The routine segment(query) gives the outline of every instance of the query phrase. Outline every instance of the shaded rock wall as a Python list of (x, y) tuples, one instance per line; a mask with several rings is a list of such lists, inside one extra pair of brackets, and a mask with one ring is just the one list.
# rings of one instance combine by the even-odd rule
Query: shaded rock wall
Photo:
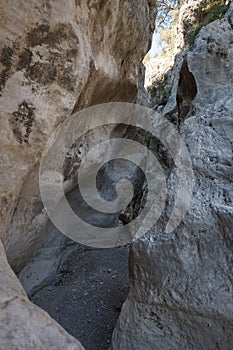
[[(183, 221), (177, 229), (170, 234), (165, 234), (164, 230), (172, 203), (170, 203), (154, 229), (145, 237), (132, 245), (130, 255), (130, 291), (121, 313), (114, 335), (111, 350), (125, 349), (136, 350), (201, 349), (206, 350), (219, 349), (230, 350), (233, 346), (233, 314), (232, 303), (233, 297), (232, 262), (233, 193), (232, 189), (233, 173), (233, 49), (233, 7), (231, 3), (230, 9), (223, 19), (215, 21), (202, 29), (196, 40), (193, 49), (186, 48), (186, 68), (193, 77), (197, 90), (189, 104), (191, 109), (185, 111), (185, 116), (180, 122), (180, 133), (187, 145), (192, 159), (196, 182), (191, 205)], [(177, 113), (177, 96), (180, 76), (178, 73), (172, 93), (171, 99), (163, 113), (172, 119), (172, 115)], [(177, 181), (171, 176), (168, 183), (172, 194), (177, 187)], [(175, 71), (180, 71), (184, 58), (179, 55), (174, 66)], [(180, 103), (181, 113), (183, 107)], [(183, 70), (182, 75), (187, 73)]]
[[(54, 129), (74, 112), (94, 104), (112, 101), (136, 102), (141, 86), (141, 62), (148, 49), (151, 33), (151, 14), (146, 0), (134, 1), (100, 0), (17, 1), (11, 0), (6, 2), (0, 2), (1, 22), (0, 39), (0, 172), (0, 243), (3, 242), (9, 262), (16, 272), (22, 271), (20, 276), (28, 292), (48, 278), (48, 274), (55, 273), (59, 260), (59, 252), (64, 240), (62, 236), (55, 236), (46, 227), (47, 217), (40, 198), (38, 182), (38, 173), (41, 156), (46, 143)], [(29, 302), (20, 284), (9, 266), (2, 245), (1, 247), (0, 278), (1, 286), (0, 290), (1, 312), (0, 349), (21, 348), (26, 349), (82, 349), (80, 343), (69, 335), (44, 312)], [(68, 184), (64, 186), (68, 191), (80, 160), (68, 154), (65, 164)], [(44, 261), (39, 267), (33, 258), (36, 251)], [(21, 270), (30, 259), (35, 263)], [(30, 274), (31, 282), (25, 281)], [(51, 253), (53, 259), (48, 259)]]
[(78, 341), (78, 340), (72, 337), (45, 312), (29, 301), (21, 285), (8, 264), (2, 243), (0, 241), (0, 310), (1, 308), (0, 317), (1, 326), (0, 331), (0, 350), (13, 349), (36, 349), (41, 350), (46, 349), (57, 350), (61, 349), (74, 350), (85, 350)]
[(11, 1), (0, 3), (1, 21), (0, 68), (1, 72), (0, 87), (1, 118), (0, 122), (1, 178), (0, 183), (1, 201), (0, 234), (10, 263), (17, 271), (21, 269), (30, 255), (38, 248), (41, 232), (47, 220), (39, 195), (38, 184), (38, 167), (44, 146), (54, 128), (72, 113), (90, 105), (111, 101), (136, 101), (138, 90), (138, 76), (140, 72), (140, 62), (146, 53), (150, 39), (150, 15), (147, 1), (118, 1), (91, 1), (60, 0), (56, 1)]

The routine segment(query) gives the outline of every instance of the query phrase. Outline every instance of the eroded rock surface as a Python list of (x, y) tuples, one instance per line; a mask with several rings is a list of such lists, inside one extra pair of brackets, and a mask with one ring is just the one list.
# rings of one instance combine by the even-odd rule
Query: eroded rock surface
[[(192, 159), (196, 182), (191, 205), (183, 221), (176, 230), (169, 234), (165, 234), (164, 230), (172, 204), (170, 203), (154, 229), (144, 238), (132, 245), (130, 256), (130, 292), (115, 330), (111, 349), (148, 350), (189, 349), (202, 350), (222, 349), (230, 350), (233, 346), (233, 282), (232, 278), (233, 216), (233, 193), (232, 189), (233, 173), (233, 22), (233, 7), (231, 3), (230, 9), (223, 19), (217, 20), (203, 28), (197, 37), (193, 48), (188, 50), (185, 63), (186, 68), (181, 74), (191, 74), (195, 82), (197, 91), (189, 101), (189, 109), (186, 103), (182, 104), (182, 97), (188, 97), (180, 90), (180, 106), (169, 106), (169, 118), (180, 108), (182, 112), (185, 105), (185, 112), (179, 123), (180, 133), (187, 145)], [(179, 89), (179, 74), (176, 85), (172, 92), (174, 96), (173, 101), (177, 101), (177, 93)], [(168, 183), (173, 193), (178, 181), (171, 177)]]
[(150, 15), (147, 0), (139, 1), (74, 1), (25, 1), (17, 2), (12, 0), (0, 3), (1, 19), (1, 42), (0, 46), (1, 92), (0, 100), (1, 108), (1, 145), (1, 178), (0, 182), (1, 202), (1, 231), (0, 236), (6, 249), (10, 264), (18, 271), (22, 268), (29, 257), (39, 247), (41, 232), (47, 220), (40, 198), (38, 186), (38, 166), (45, 144), (54, 128), (72, 113), (90, 105), (111, 101), (135, 101), (138, 93), (138, 76), (141, 69), (140, 62), (146, 53), (150, 36)]
[[(33, 291), (55, 271), (59, 260), (59, 251), (63, 238), (54, 237), (46, 229), (47, 217), (41, 201), (38, 183), (38, 175), (41, 156), (47, 140), (56, 127), (73, 113), (86, 107), (100, 103), (112, 101), (136, 101), (141, 82), (139, 82), (142, 68), (140, 63), (147, 51), (151, 33), (151, 15), (147, 1), (121, 0), (87, 1), (66, 0), (50, 1), (39, 0), (19, 1), (0, 2), (1, 21), (0, 66), (0, 103), (1, 107), (0, 132), (0, 172), (0, 238), (4, 245), (9, 262), (16, 272), (21, 271), (20, 277), (28, 292)], [(3, 311), (1, 311), (0, 349), (20, 348), (55, 349), (81, 349), (79, 343), (69, 336), (43, 312), (29, 303), (21, 287), (3, 257), (2, 288)], [(66, 163), (67, 191), (80, 161), (76, 154), (67, 154)], [(49, 260), (48, 254), (52, 254), (54, 260)], [(24, 266), (31, 259), (32, 265)], [(42, 264), (38, 270), (37, 261)], [(77, 150), (83, 146), (78, 143)], [(24, 279), (30, 277), (30, 283)], [(34, 254), (37, 250), (36, 260)]]
[(1, 324), (0, 331), (0, 350), (13, 349), (35, 349), (42, 350), (46, 349), (57, 350), (84, 350), (84, 349), (77, 339), (71, 336), (60, 326), (45, 312), (29, 301), (23, 289), (14, 273), (11, 269), (7, 261), (4, 249), (2, 244), (0, 241), (0, 320)]

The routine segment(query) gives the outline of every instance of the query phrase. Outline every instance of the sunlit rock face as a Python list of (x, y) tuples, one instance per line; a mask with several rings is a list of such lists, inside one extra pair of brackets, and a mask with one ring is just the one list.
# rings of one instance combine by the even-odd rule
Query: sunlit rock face
[(18, 271), (22, 268), (28, 258), (39, 246), (41, 233), (47, 219), (40, 198), (38, 186), (38, 168), (45, 144), (54, 128), (74, 112), (91, 105), (112, 101), (120, 101), (135, 102), (138, 94), (139, 77), (141, 70), (141, 62), (148, 49), (150, 38), (150, 13), (147, 1), (106, 1), (74, 1), (12, 1), (0, 4), (1, 18), (1, 29), (0, 60), (1, 78), (0, 82), (1, 126), (0, 144), (1, 154), (1, 178), (0, 182), (1, 202), (1, 238), (11, 265)]
[[(233, 32), (233, 9), (232, 5), (223, 19), (217, 20), (203, 28), (196, 39), (193, 47), (187, 48), (185, 57), (179, 56), (180, 63), (175, 65), (178, 74), (173, 87), (171, 98), (164, 110), (165, 116), (175, 121), (182, 137), (188, 147), (192, 159), (195, 178), (195, 185), (191, 205), (182, 223), (170, 234), (165, 234), (164, 230), (172, 204), (168, 204), (164, 215), (153, 230), (145, 237), (132, 245), (130, 255), (130, 291), (121, 313), (114, 335), (111, 349), (138, 350), (145, 349), (149, 350), (188, 349), (233, 349), (233, 308), (232, 254), (233, 240), (232, 232), (233, 220), (233, 193), (232, 189), (233, 171)], [(177, 187), (177, 179), (171, 177), (168, 182), (172, 194)]]
[[(151, 94), (152, 103), (155, 105), (166, 106), (164, 113), (166, 115), (168, 110), (170, 110), (172, 100), (170, 95), (170, 104), (166, 105), (166, 103), (170, 94), (176, 94), (178, 80), (184, 56), (185, 56), (188, 50), (190, 39), (192, 37), (192, 33), (198, 26), (203, 24), (209, 20), (211, 11), (215, 8), (217, 3), (216, 1), (202, 0), (194, 0), (190, 1), (185, 1), (183, 6), (175, 12), (175, 18), (172, 25), (170, 43), (160, 52), (159, 50), (153, 57), (145, 56), (144, 63), (146, 67), (145, 82), (145, 87), (149, 90), (155, 85), (160, 82), (164, 83), (161, 87), (161, 91), (158, 91), (158, 95), (154, 96)], [(173, 102), (173, 108), (176, 108), (176, 99)], [(170, 92), (174, 89), (174, 93)]]

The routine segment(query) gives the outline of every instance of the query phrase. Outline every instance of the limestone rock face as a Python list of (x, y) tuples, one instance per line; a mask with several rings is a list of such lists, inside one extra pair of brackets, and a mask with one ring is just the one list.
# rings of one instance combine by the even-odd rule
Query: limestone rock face
[[(169, 234), (163, 232), (169, 215), (170, 204), (154, 229), (144, 238), (132, 245), (130, 256), (130, 291), (121, 313), (114, 335), (111, 349), (137, 350), (200, 349), (206, 350), (217, 349), (231, 350), (233, 346), (233, 286), (232, 273), (233, 263), (232, 259), (233, 239), (233, 193), (232, 189), (233, 171), (233, 8), (231, 4), (230, 9), (223, 19), (215, 21), (203, 28), (197, 37), (193, 48), (187, 52), (187, 56), (181, 61), (180, 77), (173, 92), (181, 106), (176, 106), (178, 114), (182, 116), (179, 123), (180, 134), (187, 145), (192, 159), (196, 181), (191, 205), (183, 221), (176, 230)], [(174, 191), (178, 182), (171, 178), (167, 183)], [(190, 86), (197, 90), (195, 94), (185, 94)], [(169, 118), (174, 110), (170, 109)]]
[[(161, 52), (159, 52), (153, 57), (144, 61), (146, 68), (145, 81), (145, 85), (149, 91), (153, 86), (158, 86), (158, 83), (162, 83), (161, 87), (157, 92), (156, 97), (152, 92), (152, 103), (155, 105), (160, 105), (161, 109), (165, 106), (163, 114), (167, 114), (170, 109), (176, 108), (176, 97), (177, 85), (179, 78), (179, 74), (184, 56), (186, 55), (188, 48), (188, 43), (190, 40), (190, 35), (197, 26), (204, 23), (209, 18), (211, 10), (216, 6), (216, 1), (202, 0), (192, 0), (184, 3), (179, 12), (178, 17), (173, 23), (171, 43)], [(168, 98), (171, 93), (169, 104), (166, 105)], [(174, 95), (175, 93), (175, 100), (173, 100)], [(170, 92), (173, 88), (174, 92)]]
[(1, 198), (0, 203), (0, 235), (10, 263), (17, 272), (22, 268), (29, 256), (38, 248), (41, 232), (47, 220), (40, 198), (38, 186), (38, 167), (45, 144), (55, 127), (74, 112), (91, 105), (111, 101), (135, 101), (138, 90), (138, 76), (140, 72), (140, 62), (146, 53), (150, 36), (150, 16), (147, 1), (120, 0), (88, 1), (63, 0), (53, 1), (11, 1), (0, 3), (1, 18), (0, 71), (1, 71), (0, 84), (1, 93), (0, 98), (1, 111), (0, 128), (0, 150), (1, 154), (0, 163), (1, 172), (0, 187)]
[(84, 350), (81, 344), (76, 339), (71, 336), (60, 326), (45, 312), (29, 301), (24, 291), (17, 278), (11, 269), (7, 261), (2, 243), (0, 242), (0, 319), (1, 324), (0, 331), (0, 350), (13, 349), (34, 349), (43, 350), (47, 349), (56, 350)]
[[(65, 237), (55, 235), (46, 227), (47, 217), (41, 201), (38, 183), (39, 165), (43, 150), (49, 137), (56, 127), (73, 113), (86, 107), (100, 103), (114, 101), (136, 102), (139, 88), (141, 88), (140, 76), (142, 71), (141, 62), (148, 49), (150, 38), (151, 15), (147, 1), (94, 0), (22, 1), (0, 1), (1, 22), (0, 41), (0, 169), (0, 243), (2, 239), (10, 265), (17, 272), (21, 270), (20, 278), (28, 292), (33, 291), (56, 271), (60, 250)], [(0, 349), (83, 349), (79, 342), (69, 335), (44, 312), (29, 302), (22, 287), (7, 263), (2, 244), (0, 250), (0, 306), (1, 310)], [(72, 158), (71, 165), (68, 158), (66, 164), (67, 177), (71, 181), (79, 160)], [(29, 266), (24, 265), (30, 260)]]

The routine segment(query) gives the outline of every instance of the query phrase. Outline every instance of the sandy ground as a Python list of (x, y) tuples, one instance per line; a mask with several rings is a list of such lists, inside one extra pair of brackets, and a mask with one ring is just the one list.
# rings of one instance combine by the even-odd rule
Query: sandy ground
[(127, 296), (128, 290), (128, 247), (122, 247), (110, 249), (96, 249), (87, 247), (74, 243), (72, 252), (60, 265), (55, 278), (49, 285), (39, 291), (31, 297), (32, 301), (46, 311), (72, 335), (80, 340), (87, 350), (103, 350), (108, 349), (111, 340), (111, 336), (123, 303)]

